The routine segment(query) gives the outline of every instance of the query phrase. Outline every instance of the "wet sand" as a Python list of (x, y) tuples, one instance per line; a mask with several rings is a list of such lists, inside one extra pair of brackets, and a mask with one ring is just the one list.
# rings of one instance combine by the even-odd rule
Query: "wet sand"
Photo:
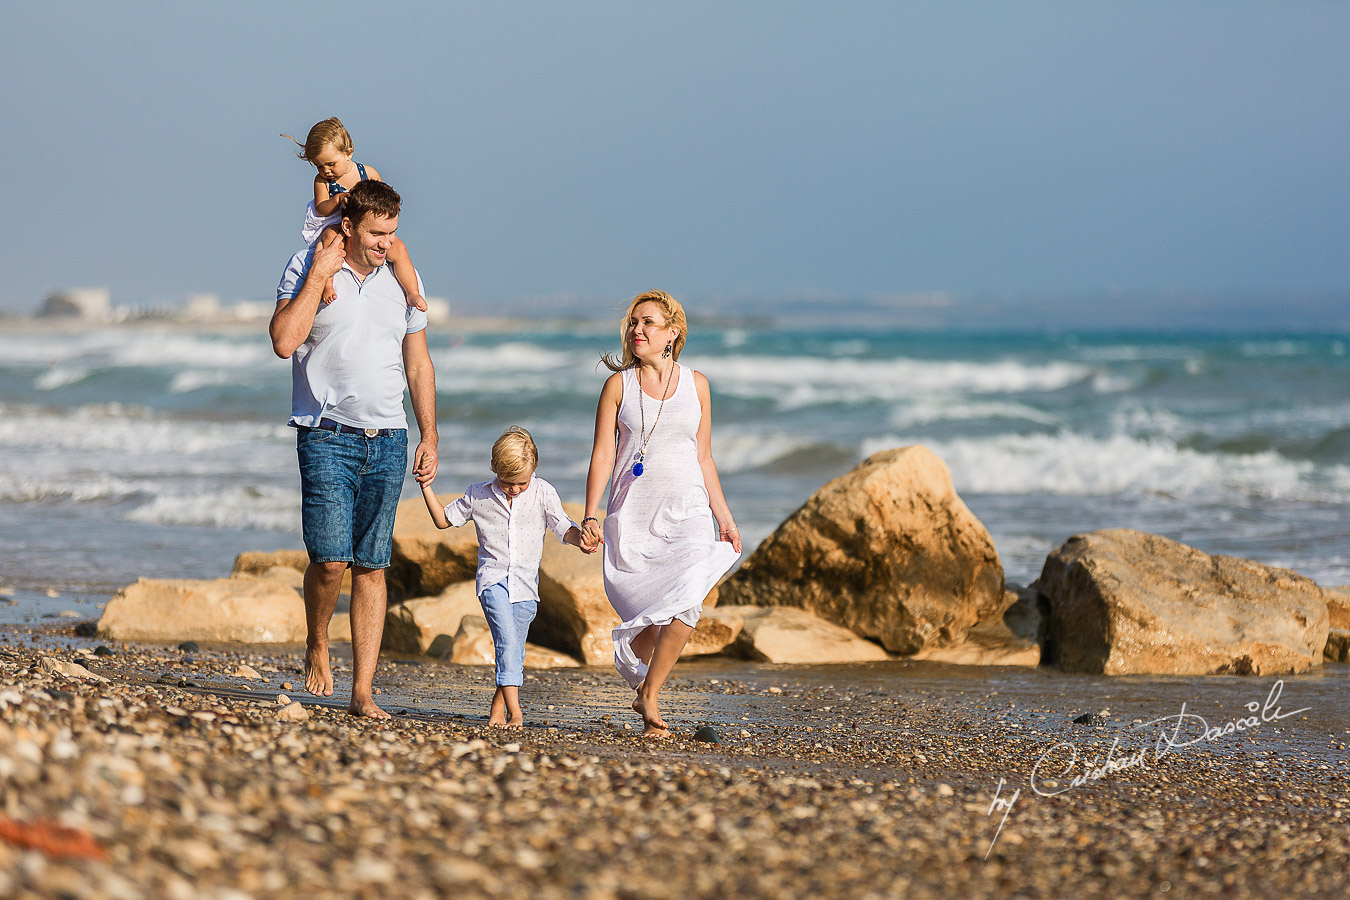
[[(70, 638), (66, 632), (9, 626), (0, 639), (0, 897), (282, 897), (296, 893), (368, 897), (908, 897), (1341, 896), (1350, 888), (1350, 665), (1285, 679), (1276, 698), (1277, 678), (1098, 678), (1041, 670), (988, 669), (896, 662), (851, 666), (787, 667), (708, 659), (680, 663), (662, 709), (677, 733), (665, 742), (641, 739), (621, 679), (606, 668), (533, 671), (522, 690), (528, 727), (516, 733), (486, 728), (490, 670), (383, 657), (376, 680), (387, 723), (346, 716), (347, 647), (336, 656), (339, 693), (322, 701), (299, 690), (300, 648), (209, 646), (190, 656), (168, 647), (114, 645), (112, 657), (87, 656), (99, 641)], [(39, 671), (42, 657), (77, 662), (110, 681), (101, 683)], [(306, 703), (306, 721), (279, 720), (276, 695)], [(1110, 707), (1104, 728), (1073, 725), (1073, 716)], [(712, 725), (721, 744), (692, 739), (700, 725)], [(268, 681), (230, 677), (245, 662)]]

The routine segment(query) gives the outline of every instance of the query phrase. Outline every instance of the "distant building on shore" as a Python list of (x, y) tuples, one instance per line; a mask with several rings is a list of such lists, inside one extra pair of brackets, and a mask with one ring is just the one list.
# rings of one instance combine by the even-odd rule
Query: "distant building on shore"
[(91, 288), (70, 289), (53, 293), (47, 297), (37, 314), (40, 318), (69, 318), (93, 322), (107, 322), (113, 317), (109, 290), (103, 287)]

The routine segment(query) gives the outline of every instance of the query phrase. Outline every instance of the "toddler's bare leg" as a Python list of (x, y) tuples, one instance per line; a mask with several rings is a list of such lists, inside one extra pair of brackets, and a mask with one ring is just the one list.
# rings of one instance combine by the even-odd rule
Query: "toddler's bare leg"
[[(340, 249), (344, 247), (344, 239), (340, 230), (336, 226), (330, 225), (325, 228), (317, 242), (320, 247), (326, 248), (336, 244)], [(333, 302), (337, 296), (335, 290), (333, 278), (330, 276), (325, 283), (321, 300), (325, 304)]]
[(505, 701), (507, 716), (505, 724), (507, 728), (518, 729), (523, 727), (523, 714), (519, 702), (519, 691), (517, 686), (505, 686), (499, 689)]
[(418, 290), (417, 276), (405, 244), (396, 236), (387, 256), (397, 280), (404, 291), (408, 304), (424, 312), (427, 310), (427, 303)]

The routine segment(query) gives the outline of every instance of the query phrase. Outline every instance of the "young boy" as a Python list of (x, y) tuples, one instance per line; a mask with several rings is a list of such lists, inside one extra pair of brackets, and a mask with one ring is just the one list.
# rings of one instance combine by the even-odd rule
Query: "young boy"
[(566, 515), (556, 489), (543, 479), (533, 477), (538, 461), (537, 449), (528, 430), (511, 425), (492, 446), (491, 466), (496, 478), (469, 486), (462, 497), (442, 508), (429, 483), (421, 485), (428, 510), (438, 528), (458, 527), (471, 520), (476, 526), (479, 548), (475, 588), (494, 639), (496, 690), (491, 705), (489, 725), (521, 728), (524, 721), (517, 694), (523, 678), (526, 636), (538, 606), (538, 572), (545, 526), (561, 539), (588, 553), (595, 553), (599, 545), (583, 538), (579, 527)]

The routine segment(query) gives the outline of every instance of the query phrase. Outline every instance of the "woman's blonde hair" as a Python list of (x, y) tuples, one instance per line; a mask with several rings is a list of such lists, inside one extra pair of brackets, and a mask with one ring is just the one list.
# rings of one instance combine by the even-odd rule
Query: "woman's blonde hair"
[(681, 304), (666, 291), (652, 290), (640, 294), (632, 298), (620, 323), (620, 333), (622, 345), (622, 354), (617, 358), (610, 354), (603, 355), (601, 362), (612, 371), (617, 371), (634, 366), (636, 359), (629, 333), (629, 324), (637, 307), (642, 303), (654, 302), (661, 308), (667, 325), (677, 332), (671, 343), (671, 355), (673, 360), (677, 360), (686, 341), (688, 328), (685, 313)]
[(491, 458), (491, 469), (498, 477), (509, 478), (533, 472), (537, 468), (538, 460), (537, 448), (529, 432), (520, 426), (512, 425), (493, 443)]
[(303, 149), (296, 156), (312, 163), (325, 147), (332, 143), (342, 154), (350, 154), (355, 151), (352, 139), (338, 117), (331, 117), (317, 123), (310, 129), (305, 142), (301, 144), (289, 135), (281, 135), (289, 138)]

